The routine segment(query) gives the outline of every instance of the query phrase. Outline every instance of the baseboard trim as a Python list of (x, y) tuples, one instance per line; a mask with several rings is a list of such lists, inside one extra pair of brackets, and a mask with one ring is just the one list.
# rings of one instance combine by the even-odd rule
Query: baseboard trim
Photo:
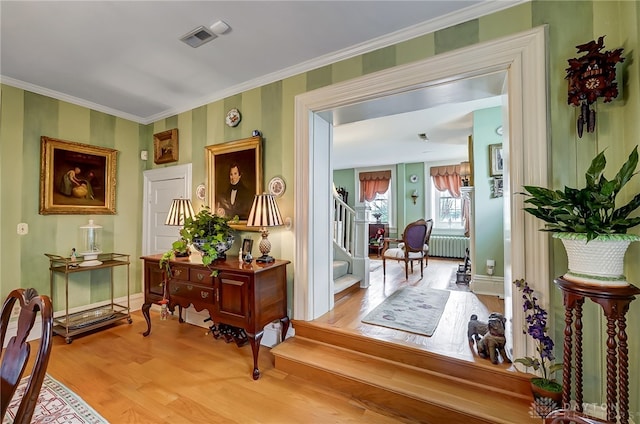
[(471, 280), (469, 285), (472, 292), (476, 294), (484, 295), (497, 296), (501, 299), (504, 299), (504, 281), (503, 277), (497, 277), (482, 275), (474, 275)]

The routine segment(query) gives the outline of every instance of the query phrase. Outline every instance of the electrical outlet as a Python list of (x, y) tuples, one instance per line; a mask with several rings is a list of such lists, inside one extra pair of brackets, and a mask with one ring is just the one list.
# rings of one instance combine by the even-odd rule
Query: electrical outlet
[(26, 223), (19, 223), (17, 226), (17, 234), (20, 235), (24, 235), (28, 234), (28, 224)]

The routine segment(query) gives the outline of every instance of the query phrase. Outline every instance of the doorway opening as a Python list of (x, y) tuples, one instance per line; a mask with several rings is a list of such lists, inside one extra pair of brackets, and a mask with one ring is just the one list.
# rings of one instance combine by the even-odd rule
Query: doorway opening
[[(503, 71), (507, 71), (509, 120), (504, 122), (504, 160), (508, 162), (508, 174), (504, 175), (503, 190), (512, 192), (526, 184), (546, 186), (547, 154), (547, 121), (545, 28), (541, 27), (522, 33), (462, 49), (330, 86), (297, 96), (295, 104), (296, 184), (295, 214), (297, 223), (295, 230), (294, 320), (312, 320), (333, 309), (333, 295), (331, 287), (330, 195), (332, 166), (331, 157), (332, 144), (331, 123), (325, 112), (342, 106), (451, 81)], [(545, 303), (549, 300), (549, 275), (548, 238), (538, 230), (539, 224), (523, 214), (522, 196), (511, 196), (505, 207), (504, 223), (505, 233), (505, 314), (515, 322), (523, 322), (521, 308), (513, 307), (514, 300), (511, 295), (511, 281), (515, 278), (528, 278)], [(510, 331), (514, 356), (524, 356), (532, 347), (527, 345), (527, 339), (517, 331)]]

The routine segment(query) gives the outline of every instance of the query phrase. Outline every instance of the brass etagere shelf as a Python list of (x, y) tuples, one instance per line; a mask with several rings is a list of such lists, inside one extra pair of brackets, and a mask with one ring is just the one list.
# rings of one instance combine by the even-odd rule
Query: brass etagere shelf
[[(105, 253), (99, 255), (98, 259), (102, 264), (91, 266), (82, 266), (83, 260), (50, 254), (44, 254), (50, 259), (50, 290), (52, 301), (54, 297), (55, 274), (63, 274), (65, 282), (65, 315), (54, 318), (54, 334), (64, 336), (67, 344), (72, 342), (73, 336), (100, 328), (120, 320), (126, 319), (131, 325), (130, 304), (130, 272), (129, 268), (130, 262), (129, 255), (116, 253)], [(110, 269), (110, 303), (69, 314), (69, 274), (90, 271), (100, 269)], [(126, 283), (127, 287), (126, 306), (114, 302), (114, 286), (113, 267), (126, 266)]]

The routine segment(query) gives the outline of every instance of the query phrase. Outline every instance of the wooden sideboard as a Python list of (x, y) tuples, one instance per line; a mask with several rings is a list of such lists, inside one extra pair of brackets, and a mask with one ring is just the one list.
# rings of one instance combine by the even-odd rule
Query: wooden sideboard
[[(169, 302), (168, 307), (172, 312), (177, 305), (180, 310), (180, 322), (182, 322), (181, 310), (192, 305), (198, 312), (207, 309), (213, 322), (244, 329), (250, 342), (253, 356), (253, 380), (259, 379), (258, 356), (264, 327), (271, 322), (279, 320), (281, 324), (282, 341), (285, 337), (289, 326), (289, 318), (287, 314), (286, 266), (291, 261), (279, 260), (269, 264), (255, 263), (247, 264), (232, 256), (216, 261), (208, 267), (201, 264), (191, 262), (189, 258), (180, 258), (170, 261), (171, 277), (165, 280), (165, 270), (159, 266), (162, 254), (141, 257), (144, 262), (144, 292), (145, 300), (142, 309), (147, 325), (147, 330), (142, 334), (147, 337), (151, 331), (150, 308), (153, 303), (160, 303), (165, 296)], [(217, 271), (217, 275), (213, 276), (211, 271)]]

